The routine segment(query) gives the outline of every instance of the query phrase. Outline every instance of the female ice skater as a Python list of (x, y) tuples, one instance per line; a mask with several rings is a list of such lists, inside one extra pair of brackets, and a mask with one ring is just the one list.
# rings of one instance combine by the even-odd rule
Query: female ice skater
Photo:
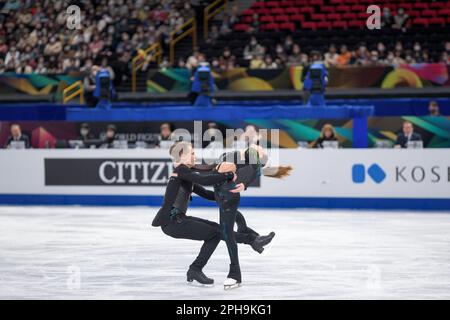
[[(229, 163), (234, 164), (237, 168), (238, 181), (223, 181), (214, 185), (214, 191), (216, 200), (219, 206), (220, 218), (220, 227), (229, 253), (230, 261), (229, 272), (224, 284), (225, 290), (239, 287), (242, 281), (238, 253), (237, 243), (233, 229), (239, 213), (239, 224), (238, 231), (244, 231), (255, 236), (259, 236), (259, 234), (247, 227), (244, 217), (238, 210), (240, 199), (240, 192), (246, 189), (263, 171), (262, 167), (266, 165), (268, 158), (262, 147), (252, 144), (249, 148), (228, 153), (223, 154), (219, 164), (216, 168), (217, 172), (228, 172)], [(266, 167), (263, 175), (279, 178), (287, 176), (293, 168), (289, 166), (284, 166), (273, 168)], [(269, 235), (264, 237), (265, 245), (269, 243), (276, 234), (272, 231)]]

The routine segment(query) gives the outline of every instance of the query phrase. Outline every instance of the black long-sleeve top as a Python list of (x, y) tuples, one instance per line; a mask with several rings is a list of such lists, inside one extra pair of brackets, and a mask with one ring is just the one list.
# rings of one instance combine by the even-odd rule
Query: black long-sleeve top
[(237, 177), (236, 184), (243, 183), (246, 189), (261, 173), (261, 164), (256, 150), (249, 148), (248, 154), (242, 160), (240, 151), (235, 151), (223, 154), (220, 158), (220, 162), (231, 162), (235, 164), (237, 172), (236, 173)]
[(192, 170), (183, 164), (173, 170), (179, 176), (175, 177), (170, 177), (166, 190), (162, 207), (158, 212), (151, 225), (155, 227), (166, 225), (170, 220), (170, 213), (173, 208), (175, 208), (184, 213), (186, 212), (192, 193), (193, 192), (209, 200), (214, 200), (214, 194), (199, 185), (212, 185), (233, 179), (234, 175), (233, 173), (219, 173), (215, 172), (201, 173)]

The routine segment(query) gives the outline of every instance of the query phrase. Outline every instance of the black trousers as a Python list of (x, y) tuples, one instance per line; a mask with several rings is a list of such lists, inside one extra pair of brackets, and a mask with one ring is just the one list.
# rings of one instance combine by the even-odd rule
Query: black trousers
[(248, 227), (245, 219), (243, 215), (240, 211), (237, 211), (236, 219), (237, 231), (239, 233), (244, 233), (248, 235), (246, 236), (252, 237), (253, 241), (258, 235), (259, 237), (259, 233), (258, 233), (249, 227)]
[[(196, 217), (181, 215), (171, 221), (166, 225), (162, 227), (162, 230), (165, 234), (174, 238), (196, 240), (204, 242), (200, 250), (199, 254), (190, 267), (196, 270), (202, 270), (215, 250), (220, 240), (225, 240), (218, 224), (214, 222)], [(233, 235), (238, 243), (249, 244), (253, 243), (255, 236), (251, 233), (237, 232)]]
[(214, 188), (216, 201), (219, 205), (220, 219), (220, 227), (223, 239), (226, 243), (230, 259), (230, 266), (228, 276), (228, 278), (232, 278), (241, 283), (241, 272), (239, 262), (237, 242), (234, 232), (234, 227), (236, 220), (240, 199), (240, 193), (232, 193), (228, 191), (235, 188), (235, 183), (227, 183)]

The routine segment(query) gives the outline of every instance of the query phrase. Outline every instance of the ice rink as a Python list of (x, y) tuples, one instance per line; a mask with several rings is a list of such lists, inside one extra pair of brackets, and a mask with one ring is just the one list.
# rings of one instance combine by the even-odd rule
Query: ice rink
[[(238, 289), (225, 292), (221, 284), (226, 275), (229, 262), (224, 242), (220, 244), (205, 270), (206, 274), (215, 279), (217, 285), (211, 288), (187, 286), (185, 275), (187, 268), (198, 252), (201, 242), (171, 239), (159, 229), (149, 227), (157, 208), (137, 207), (4, 207), (0, 208), (0, 299), (7, 299), (402, 299), (450, 299), (450, 213), (431, 213), (305, 210), (270, 210), (242, 209), (250, 226), (265, 234), (273, 230), (277, 233), (273, 243), (261, 256), (248, 246), (240, 245), (240, 255), (244, 286)], [(189, 215), (217, 220), (218, 214), (215, 209), (191, 209)]]

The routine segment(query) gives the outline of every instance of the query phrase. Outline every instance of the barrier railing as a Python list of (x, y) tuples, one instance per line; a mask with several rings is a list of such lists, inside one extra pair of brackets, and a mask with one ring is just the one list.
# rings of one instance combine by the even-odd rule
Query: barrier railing
[(82, 81), (76, 81), (71, 85), (65, 88), (62, 95), (63, 99), (63, 103), (65, 104), (71, 100), (79, 96), (80, 104), (84, 104), (84, 87)]
[(170, 39), (169, 43), (170, 47), (170, 64), (173, 65), (175, 57), (175, 45), (184, 38), (188, 36), (192, 36), (193, 50), (197, 44), (197, 26), (195, 18), (191, 18), (185, 23), (170, 33)]
[[(132, 63), (132, 92), (136, 92), (137, 86), (137, 71), (141, 69), (146, 62), (157, 61), (157, 63), (161, 63), (162, 57), (162, 49), (159, 42), (152, 45), (145, 50), (138, 52), (137, 56), (133, 58)], [(150, 54), (150, 58), (148, 60), (147, 58)]]
[(216, 1), (215, 1), (209, 5), (204, 9), (204, 36), (205, 40), (208, 36), (209, 32), (209, 20), (221, 12), (227, 9), (228, 1), (229, 0), (218, 0)]

